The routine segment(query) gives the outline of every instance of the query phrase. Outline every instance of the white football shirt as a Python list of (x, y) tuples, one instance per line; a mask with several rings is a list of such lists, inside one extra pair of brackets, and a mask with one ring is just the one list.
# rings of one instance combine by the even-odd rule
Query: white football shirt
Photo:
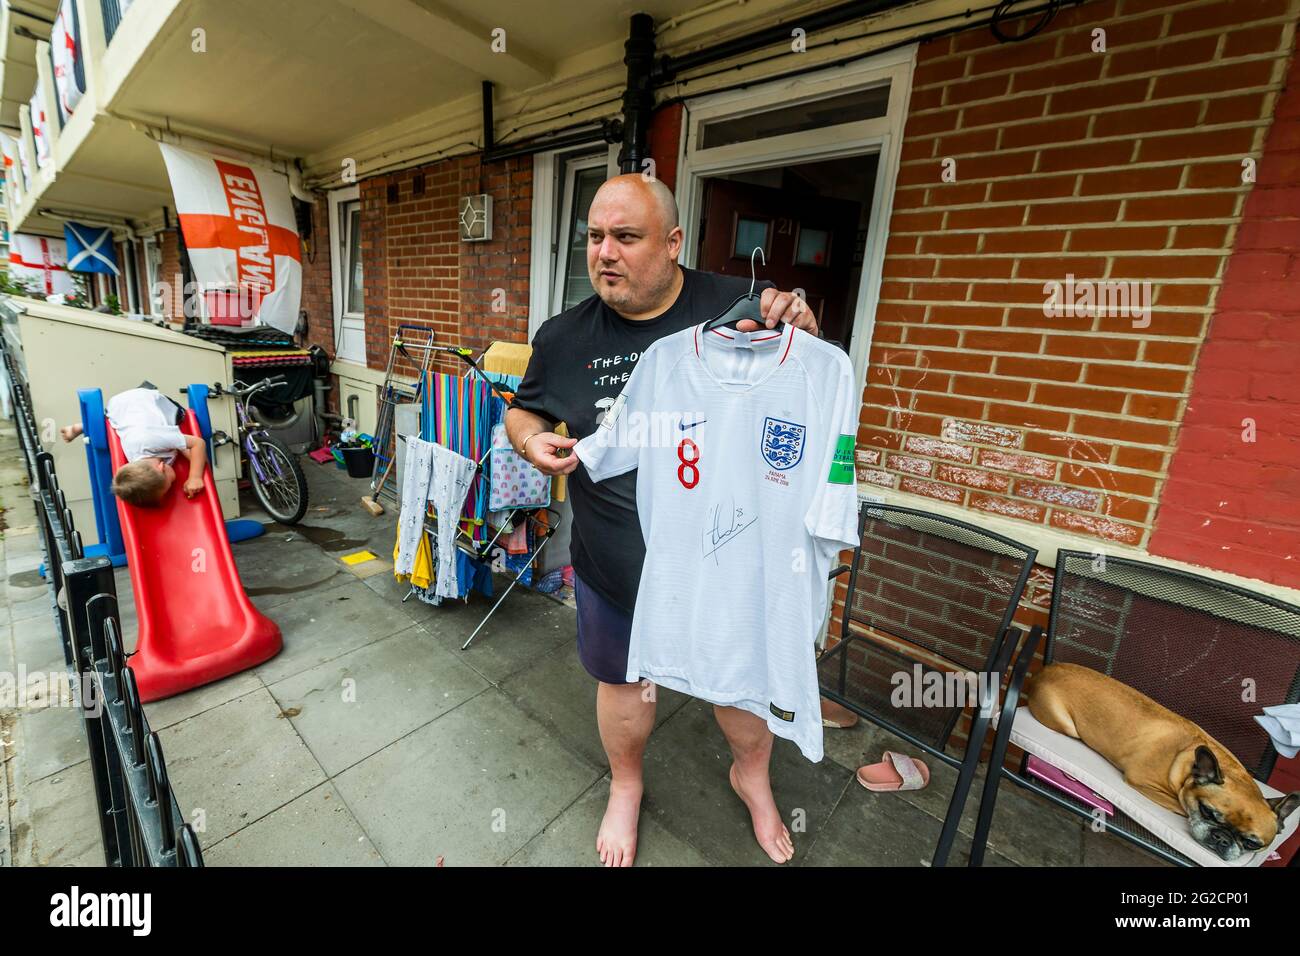
[(177, 452), (186, 448), (185, 436), (175, 424), (175, 406), (156, 389), (136, 388), (115, 395), (107, 402), (106, 415), (117, 434), (127, 462), (133, 462), (146, 457), (158, 457), (170, 463), (175, 459)]
[(704, 334), (700, 325), (660, 339), (643, 353), (624, 389), (593, 434), (580, 441), (574, 449), (594, 482), (637, 469), (637, 507), (647, 551), (634, 611), (626, 680), (643, 678), (716, 704), (735, 706), (764, 718), (774, 734), (793, 740), (810, 761), (823, 757), (821, 716), (813, 646), (825, 616), (830, 565), (838, 551), (859, 544), (854, 458), (860, 403), (851, 362), (842, 350), (794, 327), (745, 333), (722, 327)]

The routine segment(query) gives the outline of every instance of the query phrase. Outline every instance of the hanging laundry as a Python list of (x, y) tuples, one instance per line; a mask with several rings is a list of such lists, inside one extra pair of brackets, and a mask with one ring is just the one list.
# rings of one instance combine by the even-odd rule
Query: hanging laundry
[(412, 572), (419, 541), (422, 536), (432, 474), (433, 446), (412, 436), (407, 441), (401, 504), (398, 523), (398, 552), (395, 556), (394, 574), (407, 575)]
[(477, 469), (476, 463), (440, 445), (432, 445), (433, 474), (427, 499), (433, 504), (437, 518), (437, 541), (435, 593), (443, 597), (458, 597), (456, 564), (453, 557), (458, 551), (455, 545), (459, 517), (472, 486)]

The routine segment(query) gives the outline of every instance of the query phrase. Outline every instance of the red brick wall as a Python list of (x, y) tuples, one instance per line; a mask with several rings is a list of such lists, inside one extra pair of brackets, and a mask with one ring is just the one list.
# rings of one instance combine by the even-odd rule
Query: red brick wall
[[(493, 196), (493, 239), (489, 242), (459, 243), (459, 317), (446, 333), (479, 353), (494, 341), (527, 342), (530, 264), (531, 260), (532, 156), (521, 156), (485, 166), (470, 158), (460, 161), (459, 195), (486, 192)], [(456, 236), (454, 220), (450, 227), (453, 240)]]
[(1215, 315), (1198, 363), (1189, 403), (1160, 503), (1151, 552), (1293, 587), (1300, 587), (1300, 380), (1296, 373), (1300, 368), (1300, 57), (1293, 58), (1286, 88), (1277, 105), (1276, 116), (1257, 168), (1257, 182), (1247, 199), (1244, 216), (1216, 303)]
[(312, 207), (312, 232), (302, 251), (302, 265), (303, 277), (301, 307), (307, 314), (307, 344), (318, 344), (333, 358), (335, 354), (335, 332), (333, 323), (332, 282), (329, 237), (329, 205), (326, 197), (319, 197)]
[(168, 318), (178, 322), (183, 319), (183, 306), (184, 282), (180, 265), (179, 243), (175, 227), (159, 233), (156, 237), (161, 254), (161, 264), (159, 271), (158, 280), (169, 289), (170, 294), (163, 297), (162, 310)]
[[(392, 338), (400, 324), (434, 331), (437, 344), (466, 346), (479, 353), (494, 340), (527, 342), (531, 237), (532, 156), (523, 156), (483, 166), (477, 156), (461, 157), (365, 180), (360, 183), (362, 220), (361, 244), (365, 286), (365, 329), (367, 364), (373, 368), (385, 368)], [(460, 197), (484, 191), (493, 197), (493, 239), (478, 244), (459, 241), (458, 206)], [(332, 322), (313, 320), (311, 338), (332, 350)], [(321, 236), (320, 281), (328, 288), (328, 238)], [(319, 291), (311, 297), (312, 307), (333, 316)], [(435, 366), (444, 370), (464, 369), (457, 361), (440, 357)], [(404, 361), (398, 367), (410, 371)]]
[[(1145, 546), (1218, 285), (1249, 187), (1241, 183), (1242, 158), (1257, 155), (1272, 117), (1271, 99), (1284, 74), (1297, 0), (1095, 0), (1063, 11), (1046, 31), (1027, 42), (1002, 45), (983, 27), (922, 45), (919, 51), (886, 258), (860, 436), (859, 476), (863, 481), (1108, 541)], [(1150, 327), (1136, 327), (1132, 316), (1044, 316), (1044, 282), (1075, 279), (1151, 282)], [(1096, 27), (1106, 30), (1106, 53), (1091, 51)], [(956, 160), (955, 182), (941, 180), (945, 159)]]

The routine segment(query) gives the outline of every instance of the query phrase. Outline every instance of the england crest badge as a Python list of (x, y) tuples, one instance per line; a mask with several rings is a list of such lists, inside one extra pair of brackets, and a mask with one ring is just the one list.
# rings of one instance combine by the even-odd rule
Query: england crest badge
[(765, 417), (761, 449), (764, 460), (775, 469), (779, 471), (787, 470), (798, 464), (802, 457), (806, 430), (806, 426), (777, 419)]

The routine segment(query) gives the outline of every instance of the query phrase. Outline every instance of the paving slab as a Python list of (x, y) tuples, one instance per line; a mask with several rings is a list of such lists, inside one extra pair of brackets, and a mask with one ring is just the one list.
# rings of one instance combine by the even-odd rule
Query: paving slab
[(270, 685), (270, 691), (327, 774), (333, 777), (488, 688), (487, 682), (456, 655), (433, 641), (420, 628), (412, 627)]
[(491, 688), (336, 777), (334, 783), (389, 865), (432, 865), (440, 855), (447, 866), (498, 865), (512, 857), (602, 775), (558, 743), (544, 727), (521, 712), (501, 693)]
[(55, 774), (28, 782), (16, 789), (17, 800), (13, 816), (14, 866), (104, 866), (105, 862), (91, 770), (88, 760)]
[(333, 785), (326, 781), (204, 851), (204, 864), (210, 866), (384, 866), (384, 862)]
[(184, 818), (194, 826), (202, 847), (210, 846), (286, 804), (326, 780), (323, 771), (280, 710), (270, 692), (263, 688), (162, 730), (159, 735), (172, 784)]
[(317, 594), (300, 595), (272, 609), (268, 616), (280, 627), (284, 647), (277, 655), (254, 670), (267, 685), (343, 655), (359, 647), (406, 629), (410, 626), (409, 620), (360, 581), (348, 578), (338, 586)]

